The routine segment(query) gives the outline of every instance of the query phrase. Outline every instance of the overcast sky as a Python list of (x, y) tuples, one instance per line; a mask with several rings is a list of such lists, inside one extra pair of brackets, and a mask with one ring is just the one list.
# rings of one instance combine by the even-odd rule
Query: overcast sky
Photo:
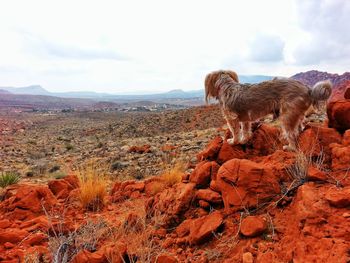
[(350, 0), (218, 0), (214, 1), (198, 0), (164, 0), (116, 1), (60, 0), (26, 1), (9, 0), (0, 2), (0, 86), (24, 86), (38, 83), (50, 91), (74, 91), (81, 90), (116, 93), (159, 92), (175, 89), (191, 90), (203, 88), (203, 79), (208, 72), (218, 69), (233, 69), (239, 74), (257, 74), (287, 76), (303, 71), (314, 69), (323, 70), (334, 73), (342, 73), (350, 70)]

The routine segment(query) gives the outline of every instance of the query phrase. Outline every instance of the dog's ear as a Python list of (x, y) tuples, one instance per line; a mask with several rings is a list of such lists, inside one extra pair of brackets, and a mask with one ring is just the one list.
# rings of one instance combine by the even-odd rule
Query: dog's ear
[(207, 74), (207, 75), (205, 79), (205, 99), (207, 105), (210, 97), (215, 97), (215, 83), (217, 79), (218, 75), (218, 72), (214, 72)]
[(229, 70), (224, 72), (229, 75), (235, 82), (239, 83), (239, 79), (237, 73), (233, 71)]

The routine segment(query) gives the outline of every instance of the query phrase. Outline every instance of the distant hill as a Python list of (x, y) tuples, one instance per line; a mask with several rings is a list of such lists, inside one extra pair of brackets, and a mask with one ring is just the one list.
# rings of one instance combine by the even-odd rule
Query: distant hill
[(2, 89), (0, 89), (0, 94), (11, 94), (9, 91)]
[(18, 88), (12, 87), (0, 87), (0, 89), (5, 90), (13, 94), (19, 94), (38, 95), (50, 95), (51, 93), (43, 88), (39, 85), (30, 85), (32, 86), (22, 87), (16, 87)]
[(30, 95), (18, 94), (4, 93), (6, 94), (1, 94), (0, 99), (0, 108), (18, 108), (30, 110), (49, 110), (72, 109), (76, 109), (91, 108), (96, 102), (92, 100), (85, 99), (65, 98), (56, 97), (52, 96), (36, 95)]
[[(201, 98), (203, 97), (204, 87), (201, 87), (201, 89), (188, 91), (184, 91), (180, 89), (177, 89), (162, 93), (153, 94), (127, 95), (121, 95), (106, 93), (102, 93), (86, 91), (76, 92), (50, 92), (45, 89), (39, 85), (32, 85), (27, 87), (0, 87), (0, 89), (7, 91), (14, 94), (42, 95), (47, 96), (52, 96), (64, 98), (77, 98), (92, 99), (100, 101), (101, 100), (105, 101), (124, 102), (144, 100), (149, 100), (158, 102), (163, 100), (174, 99), (180, 99)], [(256, 75), (240, 75), (240, 82), (245, 83), (255, 83), (263, 81), (272, 79), (272, 76)]]
[(312, 86), (319, 81), (328, 80), (332, 82), (335, 87), (339, 85), (343, 82), (349, 80), (350, 80), (350, 72), (346, 72), (341, 75), (337, 74), (331, 74), (331, 73), (314, 70), (310, 70), (312, 71), (303, 72), (293, 75), (291, 78), (298, 80), (310, 86)]
[(312, 86), (319, 81), (327, 80), (331, 81), (333, 85), (333, 89), (330, 101), (344, 98), (344, 94), (347, 89), (350, 88), (350, 72), (346, 72), (341, 75), (337, 74), (332, 74), (327, 72), (323, 72), (315, 70), (299, 73), (291, 77), (292, 78), (300, 81), (310, 86)]

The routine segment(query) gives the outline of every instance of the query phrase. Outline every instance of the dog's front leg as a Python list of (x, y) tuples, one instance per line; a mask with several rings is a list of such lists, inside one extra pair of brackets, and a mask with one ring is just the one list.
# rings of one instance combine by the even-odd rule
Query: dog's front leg
[(227, 142), (232, 145), (237, 144), (239, 143), (240, 137), (239, 139), (240, 133), (240, 124), (238, 120), (237, 115), (227, 111), (223, 111), (224, 118), (226, 119), (227, 123), (232, 135), (232, 138), (228, 139)]
[(242, 134), (240, 135), (242, 136), (240, 142), (242, 144), (246, 144), (248, 142), (252, 135), (251, 126), (251, 122), (247, 121), (248, 122), (241, 122), (241, 127), (242, 125), (241, 130)]

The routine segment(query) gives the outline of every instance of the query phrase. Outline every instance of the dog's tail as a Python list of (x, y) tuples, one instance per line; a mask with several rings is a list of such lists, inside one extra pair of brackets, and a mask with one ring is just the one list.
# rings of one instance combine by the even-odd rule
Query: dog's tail
[(310, 91), (311, 98), (312, 100), (312, 104), (315, 108), (319, 109), (320, 103), (323, 102), (327, 101), (331, 95), (332, 91), (332, 86), (333, 86), (330, 80), (325, 80), (327, 81), (321, 81), (316, 83)]

